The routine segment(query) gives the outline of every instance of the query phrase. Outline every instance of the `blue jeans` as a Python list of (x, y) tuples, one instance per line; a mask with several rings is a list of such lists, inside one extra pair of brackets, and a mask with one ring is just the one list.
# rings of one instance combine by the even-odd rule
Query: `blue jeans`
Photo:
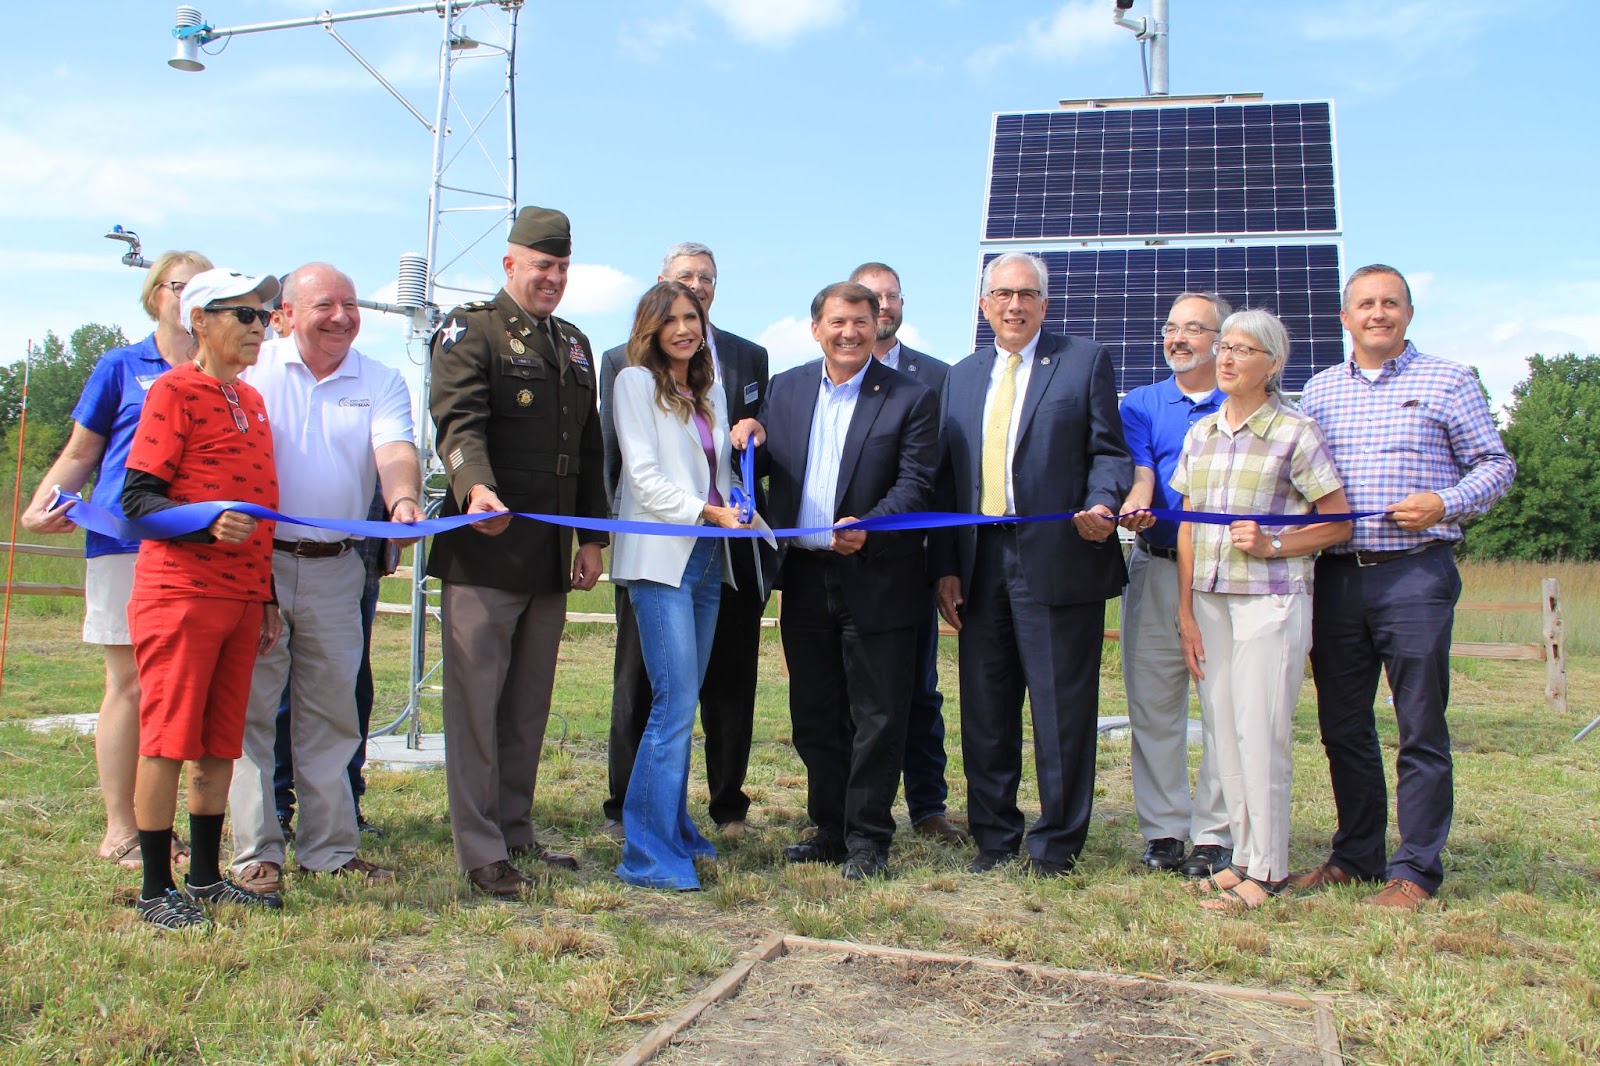
[(687, 811), (687, 786), (695, 711), (714, 636), (720, 599), (722, 575), (721, 541), (703, 537), (693, 548), (679, 587), (648, 581), (630, 582), (628, 591), (637, 621), (644, 661), (652, 689), (651, 709), (632, 769), (623, 809), (625, 836), (622, 861), (615, 871), (624, 882), (645, 887), (683, 890), (700, 888), (693, 860), (698, 856), (714, 857), (716, 849), (696, 828)]

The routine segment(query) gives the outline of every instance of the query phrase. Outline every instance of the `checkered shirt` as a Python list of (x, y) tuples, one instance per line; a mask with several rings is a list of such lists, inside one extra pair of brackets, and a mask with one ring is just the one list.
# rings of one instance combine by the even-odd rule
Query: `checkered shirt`
[[(1272, 394), (1231, 436), (1218, 425), (1225, 412), (1206, 416), (1191, 428), (1170, 485), (1189, 500), (1190, 510), (1242, 515), (1303, 514), (1312, 510), (1312, 503), (1343, 485), (1322, 432), (1313, 420), (1287, 406), (1276, 394)], [(1218, 593), (1255, 595), (1309, 592), (1312, 584), (1312, 558), (1253, 558), (1231, 545), (1228, 526), (1191, 524), (1194, 558), (1193, 589)], [(1263, 521), (1262, 528), (1270, 533), (1280, 528)]]
[(1415, 492), (1436, 491), (1445, 505), (1445, 519), (1427, 530), (1410, 533), (1384, 517), (1357, 521), (1352, 539), (1328, 550), (1334, 552), (1402, 550), (1432, 540), (1462, 540), (1461, 519), (1485, 513), (1510, 487), (1517, 470), (1503, 443), (1476, 378), (1466, 366), (1418, 352), (1409, 341), (1400, 355), (1385, 363), (1376, 381), (1369, 381), (1351, 360), (1317, 373), (1306, 385), (1300, 407), (1322, 427), (1344, 480), (1352, 511), (1383, 510)]

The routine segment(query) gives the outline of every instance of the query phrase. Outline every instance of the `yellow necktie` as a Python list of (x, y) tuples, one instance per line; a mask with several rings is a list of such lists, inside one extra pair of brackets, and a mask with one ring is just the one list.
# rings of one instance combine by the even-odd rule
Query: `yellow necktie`
[(982, 445), (980, 510), (983, 515), (1000, 516), (1006, 514), (1006, 481), (1008, 461), (1008, 442), (1016, 390), (1016, 374), (1022, 360), (1021, 354), (1008, 354), (1006, 367), (996, 388), (989, 419), (986, 425)]

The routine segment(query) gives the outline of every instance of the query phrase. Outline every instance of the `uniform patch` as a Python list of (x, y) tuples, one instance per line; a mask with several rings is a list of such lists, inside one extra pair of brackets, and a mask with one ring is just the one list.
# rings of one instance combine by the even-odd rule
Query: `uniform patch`
[(459, 447), (452, 451), (448, 457), (452, 470), (458, 470), (465, 464), (466, 460), (462, 449)]
[(436, 336), (440, 342), (440, 352), (448, 352), (466, 330), (466, 323), (456, 316), (452, 316), (438, 331)]

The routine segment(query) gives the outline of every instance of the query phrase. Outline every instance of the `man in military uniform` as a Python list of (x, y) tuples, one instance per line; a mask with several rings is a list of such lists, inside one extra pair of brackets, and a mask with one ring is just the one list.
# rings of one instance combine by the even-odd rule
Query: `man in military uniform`
[[(496, 897), (515, 898), (531, 881), (510, 860), (525, 856), (558, 867), (577, 868), (576, 859), (545, 850), (533, 837), (531, 809), (569, 588), (592, 589), (601, 573), (605, 534), (579, 530), (575, 561), (572, 529), (500, 515), (435, 537), (426, 572), (443, 580), (444, 731), (450, 816), (458, 864), (476, 888)], [(558, 210), (523, 208), (511, 229), (503, 266), (507, 280), (495, 299), (456, 307), (432, 339), (431, 409), (449, 488), (441, 515), (514, 511), (604, 518), (603, 451), (590, 342), (575, 326), (552, 315), (566, 288), (571, 250), (569, 219)]]

